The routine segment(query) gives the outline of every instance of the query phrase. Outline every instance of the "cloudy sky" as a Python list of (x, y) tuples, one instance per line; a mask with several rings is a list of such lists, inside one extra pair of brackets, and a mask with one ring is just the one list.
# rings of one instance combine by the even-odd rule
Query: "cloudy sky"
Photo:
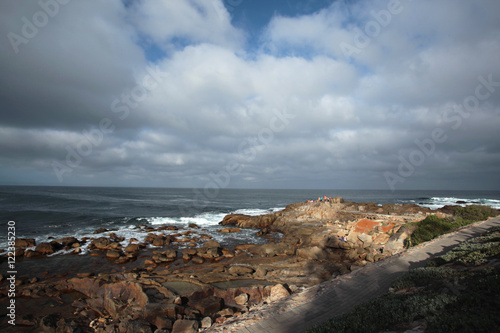
[(500, 189), (500, 1), (408, 0), (92, 0), (0, 1), (0, 184), (29, 185), (71, 185), (197, 187), (390, 189)]

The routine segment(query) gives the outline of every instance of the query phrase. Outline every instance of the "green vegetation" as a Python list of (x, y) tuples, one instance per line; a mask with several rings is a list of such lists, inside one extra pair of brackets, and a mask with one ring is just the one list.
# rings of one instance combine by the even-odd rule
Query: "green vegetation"
[(440, 218), (434, 214), (419, 222), (414, 223), (417, 227), (417, 228), (410, 237), (405, 240), (405, 245), (408, 247), (415, 246), (419, 244), (433, 239), (441, 235), (448, 233), (461, 227), (472, 223), (485, 220), (498, 215), (498, 211), (488, 206), (473, 205), (469, 206), (455, 208), (453, 217), (447, 218)]
[(382, 332), (387, 330), (399, 332), (403, 332), (421, 324), (425, 325), (425, 332), (496, 332), (500, 326), (500, 267), (493, 264), (493, 259), (500, 260), (500, 228), (491, 228), (487, 234), (463, 243), (439, 258), (429, 261), (427, 267), (415, 269), (393, 281), (391, 292), (383, 296), (359, 306), (349, 313), (333, 319), (328, 322), (309, 331), (313, 333), (338, 332)]

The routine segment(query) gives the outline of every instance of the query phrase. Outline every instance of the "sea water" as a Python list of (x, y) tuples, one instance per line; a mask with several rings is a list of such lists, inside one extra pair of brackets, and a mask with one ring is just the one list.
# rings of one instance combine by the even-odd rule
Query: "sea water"
[[(194, 223), (203, 229), (198, 233), (208, 234), (224, 246), (253, 243), (264, 243), (267, 239), (255, 235), (256, 230), (244, 230), (240, 233), (224, 234), (216, 231), (222, 227), (218, 224), (227, 214), (238, 213), (250, 215), (259, 215), (281, 210), (291, 203), (317, 199), (321, 196), (342, 196), (345, 201), (404, 204), (415, 204), (434, 209), (449, 205), (458, 204), (462, 205), (479, 204), (500, 208), (500, 191), (404, 191), (364, 190), (274, 190), (240, 189), (221, 189), (208, 191), (204, 189), (136, 188), (74, 187), (27, 187), (1, 186), (0, 191), (0, 223), (6, 232), (8, 221), (16, 221), (16, 238), (34, 238), (37, 244), (59, 238), (73, 236), (79, 239), (86, 237), (94, 238), (102, 236), (93, 234), (95, 230), (102, 227), (113, 230), (119, 236), (126, 237), (122, 244), (127, 245), (131, 238), (142, 240), (147, 234), (143, 227), (175, 226), (188, 229), (189, 224)], [(0, 249), (7, 249), (7, 239), (5, 231), (0, 240)]]

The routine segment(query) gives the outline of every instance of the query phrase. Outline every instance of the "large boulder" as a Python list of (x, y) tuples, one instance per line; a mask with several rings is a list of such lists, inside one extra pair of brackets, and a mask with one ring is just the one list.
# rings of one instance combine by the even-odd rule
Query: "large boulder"
[(16, 238), (15, 241), (15, 247), (17, 248), (21, 248), (32, 247), (36, 246), (36, 242), (35, 239), (20, 238)]
[(53, 244), (49, 243), (40, 243), (40, 244), (36, 246), (35, 251), (41, 254), (45, 255), (49, 255), (54, 253), (55, 251), (55, 247)]

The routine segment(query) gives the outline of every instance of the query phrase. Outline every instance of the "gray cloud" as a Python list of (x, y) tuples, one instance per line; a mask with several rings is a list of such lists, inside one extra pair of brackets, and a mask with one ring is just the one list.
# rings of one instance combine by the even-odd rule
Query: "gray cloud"
[[(366, 46), (355, 45), (361, 31), (378, 20), (372, 15), (388, 9), (388, 1), (336, 2), (319, 12), (295, 17), (275, 16), (267, 26), (255, 53), (246, 52), (248, 32), (235, 28), (221, 0), (208, 3), (201, 1), (170, 2), (142, 1), (125, 7), (121, 0), (92, 2), (72, 1), (58, 7), (58, 12), (30, 39), (14, 48), (8, 37), (0, 40), (2, 76), (0, 80), (0, 182), (5, 183), (202, 187), (233, 167), (237, 170), (226, 187), (284, 187), (389, 188), (387, 172), (396, 177), (394, 188), (461, 188), (496, 189), (500, 183), (499, 169), (500, 87), (500, 4), (494, 0), (474, 3), (401, 1), (401, 10), (384, 23)], [(4, 2), (0, 4), (0, 34), (23, 34), (23, 26), (43, 10), (37, 1), (20, 3)], [(152, 63), (142, 46), (151, 43), (166, 53)], [(347, 57), (341, 47), (345, 42), (359, 50)], [(398, 169), (406, 160), (414, 170), (403, 175)]]

